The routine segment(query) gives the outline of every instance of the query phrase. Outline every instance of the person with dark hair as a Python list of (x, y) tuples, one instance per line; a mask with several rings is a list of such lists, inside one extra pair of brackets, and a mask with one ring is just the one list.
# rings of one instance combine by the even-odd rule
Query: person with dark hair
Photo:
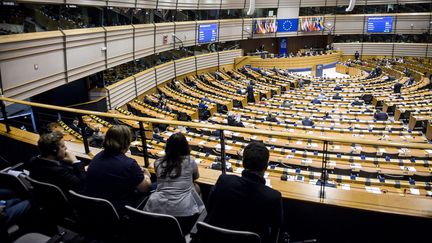
[(310, 102), (315, 105), (316, 104), (321, 104), (321, 100), (320, 102), (319, 98), (315, 98)]
[(362, 106), (364, 103), (360, 101), (360, 99), (359, 98), (355, 98), (355, 100), (350, 104), (353, 106)]
[(157, 188), (155, 192), (151, 194), (143, 210), (157, 213), (168, 214), (177, 218), (184, 234), (188, 234), (199, 215), (204, 210), (205, 206), (196, 190), (199, 187), (193, 182), (200, 177), (197, 164), (190, 154), (190, 148), (185, 136), (181, 133), (175, 133), (169, 137), (166, 144), (165, 151), (165, 156), (155, 162), (154, 166), (157, 178)]
[(311, 120), (310, 119), (307, 115), (301, 122), (302, 125), (305, 126), (313, 126), (314, 124), (315, 123)]
[[(269, 151), (262, 142), (251, 142), (245, 148), (243, 152), (243, 165), (244, 169), (241, 176), (222, 174), (219, 178), (209, 195), (207, 209), (207, 216), (204, 221), (215, 226), (235, 230), (251, 231), (259, 234), (263, 243), (271, 242), (275, 242), (278, 237), (279, 229), (283, 221), (283, 210), (281, 193), (265, 185), (266, 181), (264, 175), (268, 165), (269, 157)], [(226, 205), (238, 205), (233, 207)]]
[(149, 191), (151, 185), (150, 174), (147, 169), (141, 169), (135, 160), (125, 155), (129, 148), (132, 138), (132, 133), (129, 127), (122, 125), (117, 125), (112, 127), (107, 132), (103, 144), (104, 150), (97, 154), (91, 162), (88, 168), (86, 186), (84, 193), (89, 196), (101, 198), (105, 199), (111, 202), (120, 214), (123, 214), (125, 205), (136, 206), (140, 203), (144, 193)]
[(398, 81), (394, 84), (393, 92), (394, 90), (394, 93), (401, 93), (401, 89), (403, 85), (403, 84)]
[(380, 111), (382, 110), (377, 109), (374, 115), (374, 118), (378, 121), (387, 121), (388, 119), (388, 114), (385, 112)]
[(88, 138), (90, 146), (94, 147), (101, 148), (103, 144), (104, 136), (100, 131), (100, 128), (98, 127), (97, 126), (94, 130), (93, 134)]
[(355, 59), (355, 60), (359, 60), (360, 55), (358, 51), (356, 51), (354, 55)]
[(78, 119), (74, 119), (71, 125), (70, 126), (71, 129), (78, 133), (82, 135), (82, 131), (80, 127), (79, 128), (79, 123)]
[(332, 98), (332, 99), (337, 100), (342, 100), (342, 97), (339, 93), (338, 91)]
[(269, 111), (265, 119), (265, 120), (269, 122), (279, 122), (279, 121), (276, 117), (275, 115), (270, 112)]
[(85, 172), (83, 163), (79, 160), (76, 157), (72, 152), (67, 152), (67, 148), (63, 139), (63, 133), (56, 131), (55, 131), (41, 135), (38, 141), (38, 148), (40, 152), (40, 155), (31, 159), (25, 166), (30, 171), (30, 177), (36, 180), (53, 184), (59, 187), (65, 194), (69, 190), (81, 191), (84, 187)]

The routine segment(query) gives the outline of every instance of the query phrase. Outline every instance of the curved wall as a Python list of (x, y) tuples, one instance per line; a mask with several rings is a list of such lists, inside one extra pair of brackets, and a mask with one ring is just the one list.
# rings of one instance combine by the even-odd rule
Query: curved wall
[(233, 64), (236, 57), (242, 56), (242, 50), (232, 50), (230, 51), (225, 51), (193, 56), (165, 63), (136, 74), (107, 87), (106, 86), (107, 94), (107, 107), (111, 109), (121, 106), (132, 100), (147, 91), (166, 81), (170, 80), (178, 76), (198, 71), (198, 70), (226, 65)]
[(362, 43), (335, 43), (334, 46), (335, 49), (341, 51), (346, 55), (354, 55), (355, 51), (359, 51), (360, 55), (381, 56), (402, 56), (425, 57), (432, 57), (432, 43), (371, 43), (366, 42)]
[[(328, 35), (324, 32), (289, 32), (261, 35), (251, 33), (254, 18), (246, 19), (237, 19), (206, 21), (192, 21), (105, 27), (31, 33), (14, 35), (0, 36), (0, 65), (2, 89), (5, 96), (18, 99), (25, 99), (45, 91), (120, 64), (161, 52), (177, 48), (180, 43), (174, 41), (173, 35), (180, 39), (186, 47), (197, 45), (198, 25), (205, 23), (218, 23), (219, 29), (218, 42), (226, 41), (289, 36)], [(346, 54), (353, 54), (357, 49), (368, 55), (409, 55), (421, 57), (432, 57), (430, 44), (373, 43), (369, 44), (353, 43), (339, 43), (335, 46)], [(393, 33), (401, 33), (419, 34), (429, 31), (427, 26), (432, 13), (419, 13), (417, 14), (391, 14), (395, 17)], [(329, 22), (334, 21), (334, 33), (341, 34), (364, 34), (364, 21), (368, 15), (326, 15), (324, 21)]]
[[(18, 0), (17, 2), (47, 3), (96, 6), (119, 7), (157, 9), (238, 9), (242, 9), (246, 6), (249, 6), (250, 0), (109, 0), (105, 1), (97, 0), (35, 0)], [(303, 7), (332, 6), (348, 6), (350, 0), (255, 0), (255, 8)], [(356, 5), (399, 4), (424, 2), (428, 1), (403, 0), (357, 0)]]

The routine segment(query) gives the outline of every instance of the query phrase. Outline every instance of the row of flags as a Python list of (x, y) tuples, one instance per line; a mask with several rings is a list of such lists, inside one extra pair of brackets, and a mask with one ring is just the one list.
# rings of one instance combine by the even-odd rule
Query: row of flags
[(309, 32), (320, 31), (324, 30), (324, 17), (306, 17), (304, 18), (277, 19), (277, 21), (274, 19), (256, 20), (254, 26), (254, 34), (262, 34), (280, 32), (295, 32), (299, 30), (299, 29), (304, 32)]

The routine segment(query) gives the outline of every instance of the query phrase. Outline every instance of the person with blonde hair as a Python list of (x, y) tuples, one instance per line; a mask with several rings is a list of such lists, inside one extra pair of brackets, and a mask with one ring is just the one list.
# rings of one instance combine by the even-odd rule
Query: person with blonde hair
[(145, 195), (143, 194), (149, 191), (151, 185), (150, 174), (147, 169), (141, 169), (136, 160), (125, 155), (129, 150), (130, 144), (132, 140), (132, 133), (129, 127), (122, 125), (117, 125), (112, 127), (107, 132), (103, 144), (104, 150), (97, 154), (90, 163), (87, 173), (87, 181), (85, 191), (86, 195), (105, 199), (111, 202), (121, 215), (124, 211), (124, 205), (137, 206)]

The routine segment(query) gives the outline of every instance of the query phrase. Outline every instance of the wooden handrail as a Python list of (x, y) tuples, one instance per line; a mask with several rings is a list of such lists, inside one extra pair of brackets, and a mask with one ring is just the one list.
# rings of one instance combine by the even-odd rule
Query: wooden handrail
[(67, 106), (68, 108), (72, 108), (76, 106), (78, 106), (90, 104), (96, 103), (106, 98), (106, 96), (105, 96), (98, 98), (98, 99), (85, 102), (71, 105)]
[(25, 101), (17, 100), (5, 97), (0, 97), (0, 100), (7, 102), (14, 103), (36, 107), (60, 111), (76, 113), (87, 115), (93, 115), (112, 118), (132, 120), (140, 122), (155, 123), (161, 124), (181, 126), (219, 130), (225, 130), (229, 131), (274, 136), (307, 139), (322, 141), (359, 144), (368, 145), (373, 145), (382, 147), (386, 146), (391, 147), (409, 148), (416, 149), (432, 149), (432, 145), (426, 144), (380, 141), (364, 139), (356, 139), (354, 138), (350, 139), (337, 137), (319, 136), (286, 132), (260, 130), (245, 128), (221, 125), (176, 121), (169, 121), (160, 119), (139, 117), (133, 117), (122, 115), (100, 112), (77, 109), (44, 104)]

